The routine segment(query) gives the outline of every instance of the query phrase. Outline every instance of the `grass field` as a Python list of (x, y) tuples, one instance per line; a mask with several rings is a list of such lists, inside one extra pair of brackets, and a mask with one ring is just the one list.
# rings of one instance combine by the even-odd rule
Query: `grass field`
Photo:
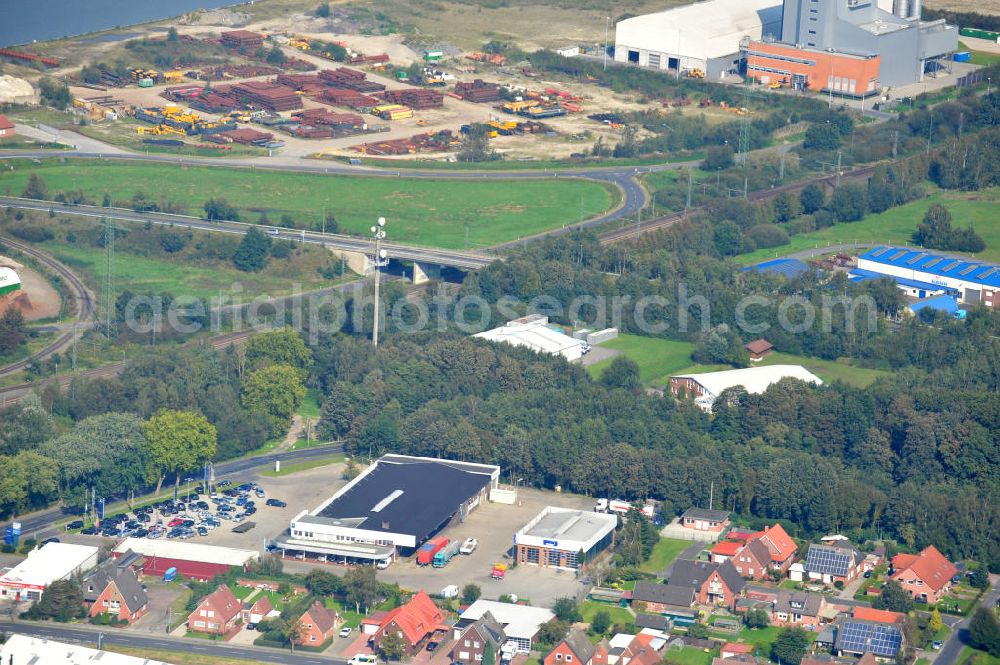
[(237, 207), (245, 220), (256, 221), (263, 210), (276, 222), (286, 213), (301, 224), (317, 225), (328, 210), (335, 215), (342, 231), (364, 235), (378, 215), (388, 218), (388, 237), (394, 241), (448, 248), (465, 248), (467, 228), (469, 248), (488, 246), (579, 221), (581, 209), (589, 216), (615, 206), (620, 194), (602, 184), (575, 179), (515, 181), (440, 180), (385, 177), (369, 178), (167, 165), (110, 162), (61, 164), (51, 159), (38, 164), (21, 161), (14, 164), (14, 170), (0, 172), (0, 193), (20, 194), (33, 171), (43, 177), (50, 194), (80, 188), (93, 200), (100, 201), (106, 191), (116, 203), (129, 201), (137, 190), (183, 205), (189, 214), (202, 215), (205, 200), (222, 197)]
[(1000, 658), (995, 657), (985, 652), (974, 649), (966, 645), (961, 652), (957, 662), (958, 665), (1000, 665)]
[(984, 66), (990, 66), (1000, 61), (1000, 54), (981, 51), (972, 50), (964, 43), (960, 41), (958, 47), (960, 51), (963, 50), (969, 51), (971, 57), (969, 62), (973, 64)]
[[(206, 655), (191, 651), (192, 646), (179, 643), (176, 651), (172, 650), (128, 647), (105, 643), (104, 647), (106, 651), (125, 654), (144, 659), (158, 660), (176, 665), (256, 665), (260, 661)], [(96, 647), (96, 633), (94, 639)]]
[(310, 418), (316, 418), (320, 416), (322, 395), (318, 389), (313, 388), (309, 388), (303, 401), (298, 411), (298, 415)]
[(930, 204), (939, 202), (951, 211), (954, 227), (966, 227), (971, 224), (986, 243), (987, 249), (974, 256), (987, 261), (1000, 261), (1000, 222), (996, 215), (997, 206), (1000, 202), (1000, 188), (995, 187), (978, 192), (935, 191), (927, 198), (894, 208), (882, 213), (868, 216), (859, 222), (840, 224), (810, 233), (793, 236), (789, 245), (761, 250), (733, 257), (741, 264), (750, 264), (800, 251), (842, 243), (903, 244), (912, 243), (912, 236)]
[[(204, 267), (117, 252), (114, 259), (114, 271), (117, 290), (128, 289), (136, 293), (168, 293), (175, 296), (186, 295), (202, 298), (218, 297), (221, 290), (228, 298), (232, 284), (240, 283), (240, 297), (245, 300), (258, 295), (281, 295), (291, 293), (297, 284), (304, 290), (326, 287), (344, 279), (326, 280), (316, 273), (307, 279), (286, 277), (269, 272), (253, 273), (242, 272), (233, 267)], [(94, 288), (100, 291), (105, 269), (105, 251), (99, 248), (59, 243), (45, 243), (44, 248), (84, 278)]]
[(713, 659), (712, 653), (699, 648), (685, 646), (681, 648), (670, 648), (664, 651), (663, 662), (679, 665), (709, 665)]
[(690, 541), (666, 538), (661, 538), (659, 542), (655, 545), (651, 555), (644, 563), (639, 566), (640, 570), (652, 573), (659, 573), (665, 569), (676, 557), (693, 543)]
[(333, 454), (331, 456), (293, 463), (287, 464), (282, 464), (280, 471), (276, 472), (273, 469), (261, 472), (261, 476), (272, 477), (276, 477), (283, 476), (324, 466), (343, 463), (345, 459), (344, 454)]
[[(690, 355), (695, 345), (687, 342), (631, 335), (620, 335), (617, 339), (605, 342), (601, 346), (620, 350), (640, 366), (640, 381), (647, 385), (664, 386), (671, 375), (718, 371), (733, 368), (726, 365), (712, 365), (692, 364)], [(769, 355), (757, 365), (790, 364), (802, 365), (826, 382), (839, 380), (856, 387), (866, 387), (882, 376), (889, 375), (886, 371), (857, 367), (847, 362), (833, 361), (775, 352)], [(613, 360), (604, 360), (587, 368), (592, 377), (598, 378)]]
[(610, 614), (612, 624), (619, 623), (627, 624), (634, 621), (634, 615), (626, 609), (616, 605), (592, 601), (587, 600), (580, 605), (580, 612), (585, 622), (590, 623), (597, 612), (601, 610), (605, 610)]
[[(690, 354), (694, 349), (694, 344), (687, 342), (625, 334), (620, 334), (618, 338), (602, 343), (600, 346), (621, 351), (624, 355), (637, 363), (640, 368), (640, 380), (644, 383), (663, 381), (676, 371), (691, 364)], [(588, 366), (587, 370), (593, 378), (597, 379), (614, 359), (610, 359)]]
[[(882, 376), (888, 376), (891, 372), (875, 369), (863, 368), (852, 365), (847, 362), (832, 361), (784, 353), (774, 352), (753, 366), (781, 364), (788, 364), (801, 365), (818, 376), (825, 382), (830, 383), (838, 380), (855, 387), (866, 387)], [(683, 374), (718, 371), (733, 368), (726, 365), (706, 365), (694, 364), (675, 373)]]

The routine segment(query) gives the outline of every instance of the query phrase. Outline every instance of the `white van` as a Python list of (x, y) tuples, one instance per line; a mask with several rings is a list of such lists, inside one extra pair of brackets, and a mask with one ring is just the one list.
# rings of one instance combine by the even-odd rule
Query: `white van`
[(384, 559), (376, 561), (376, 568), (382, 570), (389, 568), (391, 561), (390, 559)]
[(377, 656), (370, 654), (357, 654), (350, 659), (347, 665), (377, 665)]

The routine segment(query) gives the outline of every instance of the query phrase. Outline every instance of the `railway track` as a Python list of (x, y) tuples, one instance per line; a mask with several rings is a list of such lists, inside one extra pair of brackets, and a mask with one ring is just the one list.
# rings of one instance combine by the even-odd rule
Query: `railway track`
[[(636, 238), (644, 234), (672, 226), (686, 219), (689, 213), (704, 211), (704, 206), (684, 212), (674, 213), (600, 234), (600, 242), (605, 245)], [(829, 186), (835, 186), (838, 176), (836, 174), (783, 185), (765, 190), (759, 190), (748, 194), (747, 201), (763, 201), (774, 197), (784, 192), (792, 192), (801, 190), (810, 184), (817, 184)], [(840, 180), (848, 182), (868, 178), (875, 170), (876, 166), (866, 166), (846, 172), (840, 175)]]
[(88, 325), (95, 315), (95, 304), (93, 295), (82, 281), (64, 265), (49, 255), (26, 244), (4, 237), (0, 237), (0, 242), (31, 257), (59, 276), (64, 285), (72, 291), (77, 303), (76, 325), (73, 330), (62, 334), (41, 350), (24, 359), (0, 368), (0, 377), (9, 375), (25, 369), (35, 360), (43, 360), (68, 348)]

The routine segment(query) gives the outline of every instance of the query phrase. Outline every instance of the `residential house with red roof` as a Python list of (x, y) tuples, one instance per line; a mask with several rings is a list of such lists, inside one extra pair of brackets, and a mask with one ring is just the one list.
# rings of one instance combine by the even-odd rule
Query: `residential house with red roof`
[(244, 623), (251, 623), (255, 624), (267, 617), (269, 613), (273, 611), (273, 607), (267, 595), (261, 594), (254, 602), (244, 602), (241, 612), (242, 619)]
[(189, 631), (219, 635), (223, 635), (234, 629), (240, 622), (242, 605), (227, 585), (220, 585), (216, 590), (201, 600), (196, 608), (189, 616), (187, 623)]
[(11, 136), (15, 135), (15, 127), (13, 122), (9, 120), (6, 116), (0, 114), (0, 137)]
[(745, 543), (732, 540), (725, 540), (716, 544), (711, 551), (711, 561), (714, 563), (723, 563), (733, 558), (743, 548)]
[(899, 554), (892, 558), (893, 573), (890, 578), (895, 580), (917, 600), (924, 600), (928, 603), (936, 603), (947, 593), (953, 577), (957, 572), (957, 568), (932, 545), (917, 554)]
[(753, 644), (745, 643), (727, 642), (720, 648), (720, 657), (724, 659), (730, 658), (736, 656), (748, 654), (752, 655), (754, 648)]
[(756, 580), (764, 579), (771, 564), (771, 554), (766, 545), (759, 539), (752, 539), (735, 554), (730, 560), (738, 573), (745, 578)]
[(299, 617), (299, 637), (297, 641), (300, 645), (320, 647), (333, 639), (335, 630), (344, 622), (339, 614), (326, 608), (318, 599)]
[(563, 640), (554, 647), (544, 659), (543, 665), (592, 665), (595, 648), (586, 635), (578, 629), (572, 628)]
[(766, 528), (754, 537), (767, 546), (771, 556), (771, 566), (785, 573), (793, 562), (798, 547), (781, 525), (777, 523)]
[(404, 605), (387, 612), (369, 641), (374, 651), (378, 651), (380, 641), (388, 634), (395, 632), (402, 638), (407, 647), (408, 654), (412, 655), (418, 651), (423, 643), (437, 630), (448, 630), (449, 626), (443, 625), (444, 615), (425, 591), (421, 590)]

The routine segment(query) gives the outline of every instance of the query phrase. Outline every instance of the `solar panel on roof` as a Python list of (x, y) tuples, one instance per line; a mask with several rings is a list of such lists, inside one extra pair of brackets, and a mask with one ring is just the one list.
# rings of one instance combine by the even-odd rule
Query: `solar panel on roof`
[(955, 260), (945, 266), (941, 267), (940, 270), (942, 272), (948, 271), (952, 269), (961, 263), (961, 261)]
[(906, 261), (906, 265), (911, 265), (928, 256), (926, 253), (921, 253)]
[(873, 251), (871, 255), (874, 257), (880, 257), (892, 249), (888, 247), (883, 247)]
[(888, 260), (892, 261), (896, 261), (897, 260), (903, 256), (908, 253), (909, 250), (899, 250), (899, 251), (889, 258)]
[(858, 653), (871, 652), (877, 656), (890, 658), (895, 656), (902, 643), (902, 636), (897, 626), (877, 624), (863, 622), (847, 622), (841, 626), (837, 648)]
[(936, 265), (942, 261), (944, 257), (936, 257), (922, 266), (924, 268), (930, 268)]
[(975, 270), (979, 269), (982, 266), (979, 264), (971, 264), (970, 266), (962, 270), (959, 274), (963, 276), (967, 275)]
[(850, 557), (848, 553), (833, 549), (822, 547), (812, 546), (808, 551), (806, 564), (805, 566), (808, 571), (839, 576), (846, 576), (850, 565)]
[(990, 277), (1000, 269), (1000, 268), (996, 267), (989, 267), (985, 273), (981, 274), (976, 278), (982, 280), (986, 279)]

